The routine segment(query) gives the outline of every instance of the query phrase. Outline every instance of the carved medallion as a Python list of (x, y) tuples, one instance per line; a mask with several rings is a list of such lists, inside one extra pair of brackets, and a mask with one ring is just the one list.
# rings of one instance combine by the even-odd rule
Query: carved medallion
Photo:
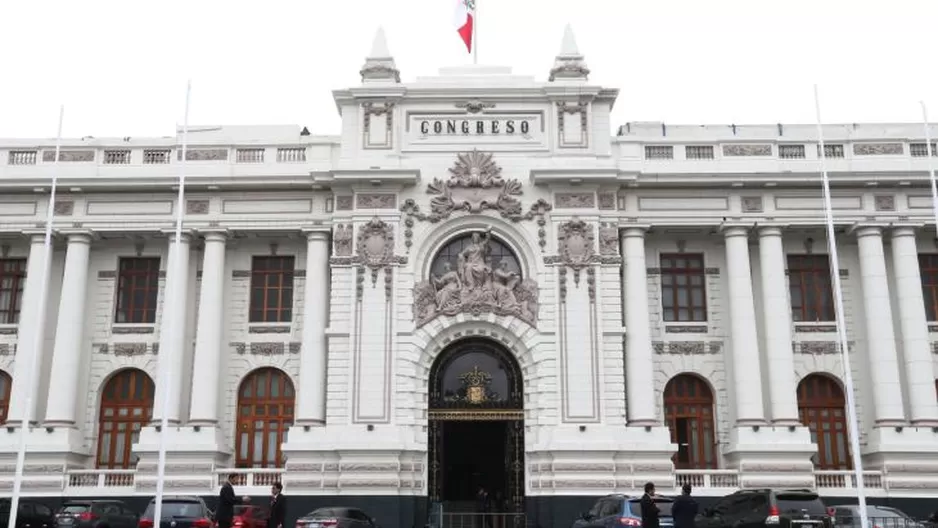
[(577, 217), (560, 225), (560, 231), (558, 235), (559, 243), (559, 252), (563, 262), (575, 270), (581, 269), (590, 264), (595, 253), (594, 248), (594, 237), (592, 227)]
[(393, 256), (393, 228), (376, 216), (370, 221), (360, 228), (357, 241), (358, 256), (363, 264), (373, 268), (380, 268), (390, 263)]

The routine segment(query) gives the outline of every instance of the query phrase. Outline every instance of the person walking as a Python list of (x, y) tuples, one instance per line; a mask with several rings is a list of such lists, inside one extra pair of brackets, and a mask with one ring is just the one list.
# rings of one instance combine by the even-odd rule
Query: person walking
[(660, 511), (654, 500), (655, 494), (655, 485), (651, 482), (647, 482), (644, 487), (644, 494), (640, 500), (641, 508), (642, 528), (660, 528), (659, 516)]
[(233, 483), (237, 478), (237, 474), (231, 473), (223, 484), (220, 491), (218, 504), (216, 510), (216, 516), (217, 528), (231, 528), (234, 515), (234, 507), (237, 502), (236, 496), (233, 487)]
[(685, 484), (682, 488), (682, 494), (673, 501), (672, 508), (672, 515), (674, 524), (674, 528), (695, 528), (695, 519), (698, 513), (699, 506), (695, 499), (691, 496), (692, 488), (690, 484)]
[(270, 509), (267, 524), (267, 528), (284, 528), (285, 524), (286, 506), (286, 498), (282, 493), (283, 488), (282, 483), (278, 481), (273, 484), (271, 488), (271, 494)]

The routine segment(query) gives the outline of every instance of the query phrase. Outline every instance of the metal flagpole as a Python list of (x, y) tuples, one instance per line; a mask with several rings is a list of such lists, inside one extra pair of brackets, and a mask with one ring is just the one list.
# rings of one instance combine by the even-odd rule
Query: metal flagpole
[[(184, 198), (187, 158), (188, 124), (191, 89), (191, 79), (187, 84), (183, 130), (182, 134), (181, 157), (179, 172), (174, 241), (174, 253), (170, 272), (174, 278), (173, 283), (173, 289), (169, 294), (163, 305), (169, 307), (176, 306), (185, 300), (178, 299), (185, 272), (181, 269), (182, 263), (182, 250), (181, 243), (183, 219), (185, 208)], [(159, 362), (160, 366), (159, 376), (163, 391), (161, 426), (159, 438), (159, 449), (157, 479), (154, 514), (154, 525), (159, 527), (162, 517), (166, 456), (166, 439), (169, 427), (168, 413), (170, 402), (170, 388), (169, 377), (171, 370), (166, 357), (161, 357)], [(169, 326), (173, 333), (173, 339), (167, 342), (177, 343), (177, 334), (184, 331), (174, 324)]]
[(477, 38), (478, 18), (478, 4), (479, 0), (472, 0), (472, 7), (473, 5), (472, 14), (473, 23), (472, 32), (472, 42), (473, 64), (476, 65), (478, 64), (478, 42)]
[[(936, 231), (938, 231), (938, 183), (936, 183), (936, 177), (933, 159), (935, 155), (935, 150), (931, 144), (931, 138), (928, 119), (927, 108), (925, 102), (921, 101), (922, 114), (923, 118), (923, 125), (926, 143), (926, 155), (928, 162), (928, 167), (930, 179), (933, 205), (933, 211), (935, 218)], [(938, 232), (936, 232), (936, 238), (938, 238)]]
[(836, 324), (840, 343), (844, 377), (852, 456), (861, 521), (861, 526), (868, 526), (868, 517), (865, 486), (859, 439), (859, 431), (853, 380), (846, 329), (846, 324), (836, 242), (829, 180), (826, 164), (826, 155), (823, 134), (818, 87), (815, 83), (814, 91), (819, 147), (819, 167), (821, 172), (830, 262), (830, 271), (833, 284)]
[(51, 170), (51, 186), (45, 228), (44, 247), (42, 255), (42, 275), (40, 281), (39, 298), (36, 304), (36, 312), (29, 314), (34, 317), (35, 341), (32, 355), (26, 359), (29, 368), (24, 369), (27, 376), (27, 392), (25, 396), (25, 409), (22, 420), (8, 524), (8, 528), (16, 528), (18, 508), (24, 469), (28, 435), (33, 417), (33, 394), (38, 390), (39, 378), (38, 359), (41, 355), (45, 334), (44, 327), (47, 304), (47, 292), (51, 269), (52, 233), (55, 211), (55, 200), (58, 181), (58, 167), (61, 148), (62, 131), (64, 115), (64, 104), (60, 108), (53, 166)]

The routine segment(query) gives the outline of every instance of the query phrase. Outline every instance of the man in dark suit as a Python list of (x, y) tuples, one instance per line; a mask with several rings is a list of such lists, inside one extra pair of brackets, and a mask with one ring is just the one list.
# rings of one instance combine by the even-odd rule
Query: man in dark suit
[(285, 524), (286, 508), (286, 498), (282, 493), (282, 483), (278, 481), (272, 485), (271, 492), (270, 510), (266, 528), (283, 528)]
[(691, 496), (692, 488), (690, 484), (685, 484), (682, 488), (682, 495), (675, 499), (672, 505), (672, 515), (675, 528), (695, 528), (695, 521), (698, 511), (698, 504)]
[(654, 501), (655, 491), (655, 485), (651, 482), (647, 482), (644, 487), (644, 493), (640, 502), (641, 506), (642, 528), (660, 528), (659, 515), (660, 511), (657, 505)]
[(237, 477), (237, 474), (230, 474), (222, 486), (219, 495), (219, 499), (215, 514), (218, 528), (231, 528), (234, 515), (234, 507), (238, 501), (233, 488), (233, 484)]

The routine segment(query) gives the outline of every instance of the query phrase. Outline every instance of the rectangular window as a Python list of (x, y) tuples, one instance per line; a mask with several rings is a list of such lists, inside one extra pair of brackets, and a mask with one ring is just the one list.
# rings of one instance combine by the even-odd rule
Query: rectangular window
[(919, 254), (919, 262), (927, 320), (931, 322), (938, 321), (938, 254)]
[(0, 259), (0, 324), (18, 324), (20, 314), (23, 292), (25, 284), (27, 259), (23, 258)]
[(827, 255), (788, 255), (787, 260), (792, 313), (794, 322), (831, 322), (835, 320), (829, 260)]
[(686, 159), (714, 159), (714, 151), (713, 146), (685, 146), (685, 155)]
[(120, 259), (117, 280), (117, 305), (115, 317), (115, 323), (121, 323), (150, 324), (155, 323), (159, 288), (159, 277), (160, 257), (128, 257)]
[(669, 322), (707, 322), (705, 275), (704, 259), (702, 254), (666, 254), (661, 256), (661, 271), (662, 305), (664, 321)]
[(293, 295), (295, 260), (294, 256), (272, 256), (268, 257), (254, 257), (252, 263), (250, 313), (249, 322), (254, 323), (284, 323), (291, 322), (292, 318)]
[(673, 146), (661, 145), (649, 145), (645, 147), (645, 159), (673, 159)]

